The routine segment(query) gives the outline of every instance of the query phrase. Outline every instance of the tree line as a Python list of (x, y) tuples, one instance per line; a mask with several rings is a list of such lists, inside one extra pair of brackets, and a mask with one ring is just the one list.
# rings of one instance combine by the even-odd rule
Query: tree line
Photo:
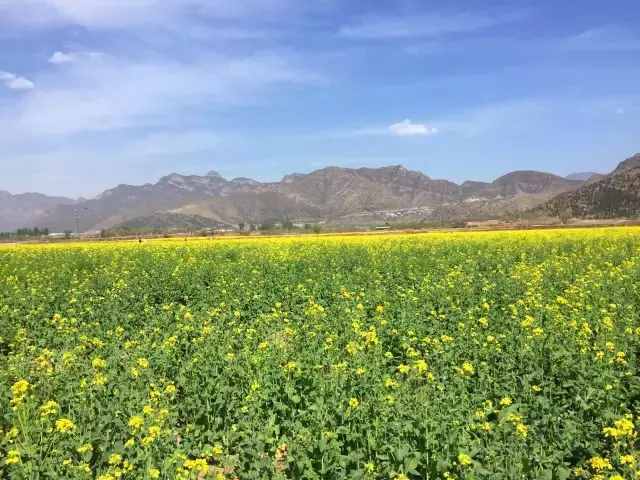
[(12, 232), (0, 232), (0, 239), (15, 238), (29, 238), (47, 236), (49, 235), (49, 228), (41, 228), (35, 227), (33, 228), (21, 228), (16, 230)]

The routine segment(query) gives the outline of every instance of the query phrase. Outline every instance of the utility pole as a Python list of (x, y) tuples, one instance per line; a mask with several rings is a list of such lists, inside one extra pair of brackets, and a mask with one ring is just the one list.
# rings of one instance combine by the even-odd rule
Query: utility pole
[(81, 210), (88, 210), (88, 208), (84, 207), (80, 208), (76, 207), (75, 209), (74, 207), (75, 224), (76, 228), (76, 235), (79, 239), (80, 235), (80, 214)]

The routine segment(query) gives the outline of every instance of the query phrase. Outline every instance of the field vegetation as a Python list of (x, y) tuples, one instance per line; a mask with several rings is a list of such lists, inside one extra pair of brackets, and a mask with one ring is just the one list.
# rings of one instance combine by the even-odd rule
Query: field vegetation
[(584, 230), (221, 240), (178, 240), (0, 247), (0, 478), (131, 479), (558, 479), (577, 478), (618, 480), (636, 477), (640, 398), (638, 359), (640, 344), (640, 228), (612, 228)]

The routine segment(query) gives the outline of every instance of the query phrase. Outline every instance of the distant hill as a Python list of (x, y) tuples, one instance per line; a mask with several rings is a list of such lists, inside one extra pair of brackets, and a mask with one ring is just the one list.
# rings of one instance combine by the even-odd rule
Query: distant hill
[(492, 185), (493, 189), (498, 189), (501, 195), (505, 197), (521, 194), (545, 194), (553, 192), (565, 191), (578, 187), (583, 182), (568, 179), (555, 175), (547, 173), (535, 171), (516, 171), (507, 174), (495, 180)]
[(209, 218), (197, 215), (189, 215), (166, 212), (157, 212), (151, 215), (135, 218), (114, 226), (112, 230), (130, 231), (134, 232), (139, 231), (168, 231), (172, 230), (183, 231), (194, 231), (206, 229), (220, 228), (228, 226), (215, 221)]
[(598, 180), (587, 182), (576, 190), (559, 195), (542, 205), (537, 211), (556, 216), (560, 215), (583, 218), (598, 218), (635, 217), (640, 215), (640, 154), (636, 154), (620, 163), (614, 171)]
[[(350, 168), (328, 167), (305, 174), (289, 174), (277, 182), (260, 182), (244, 177), (227, 180), (213, 170), (204, 176), (173, 174), (163, 177), (156, 183), (136, 186), (123, 185), (107, 190), (94, 199), (77, 201), (66, 199), (52, 200), (44, 206), (30, 211), (27, 204), (22, 210), (22, 215), (5, 218), (5, 228), (21, 226), (25, 219), (54, 231), (75, 230), (75, 211), (80, 211), (80, 228), (83, 232), (107, 229), (117, 226), (146, 225), (150, 228), (186, 228), (201, 224), (206, 228), (204, 218), (211, 222), (228, 224), (277, 222), (286, 220), (307, 222), (320, 221), (339, 224), (372, 224), (389, 221), (431, 221), (445, 218), (449, 220), (492, 218), (537, 207), (560, 193), (574, 190), (583, 185), (584, 181), (568, 179), (548, 173), (533, 171), (517, 171), (508, 173), (491, 182), (466, 181), (460, 185), (446, 180), (433, 179), (423, 173), (395, 165), (378, 168)], [(5, 207), (0, 197), (0, 210)]]
[(602, 178), (606, 175), (594, 172), (576, 172), (578, 173), (573, 173), (566, 176), (565, 178), (569, 180), (576, 180), (580, 181), (597, 180)]
[(28, 193), (13, 195), (5, 191), (0, 191), (0, 231), (11, 231), (21, 228), (46, 227), (41, 221), (48, 211), (60, 205), (74, 205), (75, 201), (69, 198), (48, 196), (37, 193)]

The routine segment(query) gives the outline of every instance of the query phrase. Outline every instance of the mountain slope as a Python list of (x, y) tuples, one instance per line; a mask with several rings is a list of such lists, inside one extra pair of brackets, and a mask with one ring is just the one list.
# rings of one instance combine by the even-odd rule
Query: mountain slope
[(328, 167), (305, 174), (289, 174), (279, 182), (262, 183), (248, 178), (225, 179), (213, 171), (204, 176), (171, 174), (161, 178), (157, 183), (138, 186), (120, 185), (104, 192), (98, 197), (73, 204), (65, 201), (51, 203), (46, 211), (38, 213), (39, 224), (55, 231), (75, 229), (76, 211), (80, 212), (79, 223), (82, 231), (107, 229), (140, 217), (154, 223), (153, 215), (160, 213), (199, 216), (221, 223), (258, 223), (287, 220), (322, 220), (330, 222), (369, 222), (392, 219), (427, 220), (445, 216), (452, 219), (499, 217), (507, 212), (521, 211), (543, 203), (559, 193), (575, 189), (583, 183), (541, 172), (529, 171), (511, 172), (490, 183), (469, 181), (460, 185), (444, 180), (433, 179), (423, 173), (409, 170), (400, 165), (380, 168), (351, 168)]
[(200, 230), (210, 228), (216, 228), (223, 225), (209, 218), (196, 215), (188, 215), (173, 213), (158, 212), (148, 216), (140, 217), (135, 218), (114, 226), (115, 229), (126, 231), (140, 231), (144, 230), (155, 231), (177, 230), (181, 231)]
[(408, 170), (400, 165), (375, 169), (369, 168), (352, 169), (329, 167), (303, 175), (298, 174), (286, 176), (274, 189), (290, 198), (295, 198), (307, 205), (317, 207), (325, 216), (336, 217), (360, 211), (401, 208), (439, 203), (450, 199), (458, 194), (459, 187), (451, 182), (431, 179), (422, 173)]
[(587, 181), (590, 180), (598, 180), (606, 176), (596, 172), (577, 172), (567, 175), (565, 178), (569, 180)]
[(503, 197), (524, 194), (534, 194), (547, 193), (555, 191), (559, 192), (577, 188), (582, 182), (568, 179), (548, 173), (533, 171), (516, 171), (507, 174), (497, 179), (492, 183), (493, 187), (499, 189), (500, 193)]
[(640, 153), (621, 162), (612, 173), (599, 180), (588, 182), (574, 191), (562, 194), (552, 199), (541, 207), (540, 211), (556, 216), (567, 216), (585, 218), (599, 218), (632, 217), (640, 215)]
[(629, 158), (621, 162), (612, 173), (614, 175), (630, 169), (640, 167), (640, 153), (636, 153), (636, 154)]
[(54, 197), (36, 193), (28, 193), (12, 195), (8, 192), (0, 191), (0, 231), (12, 231), (19, 228), (46, 227), (46, 222), (42, 223), (42, 217), (51, 209), (59, 205), (73, 205), (75, 200), (63, 197)]

